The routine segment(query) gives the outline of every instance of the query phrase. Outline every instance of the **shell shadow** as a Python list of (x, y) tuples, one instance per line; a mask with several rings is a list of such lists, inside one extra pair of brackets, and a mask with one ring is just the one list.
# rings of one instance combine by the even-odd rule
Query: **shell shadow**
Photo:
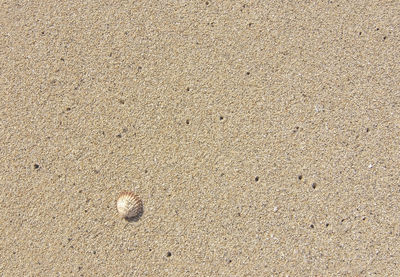
[(129, 218), (125, 218), (125, 221), (130, 222), (128, 223), (135, 222), (139, 221), (139, 220), (142, 216), (144, 212), (144, 209), (142, 205), (139, 211), (138, 215), (137, 215), (134, 217)]

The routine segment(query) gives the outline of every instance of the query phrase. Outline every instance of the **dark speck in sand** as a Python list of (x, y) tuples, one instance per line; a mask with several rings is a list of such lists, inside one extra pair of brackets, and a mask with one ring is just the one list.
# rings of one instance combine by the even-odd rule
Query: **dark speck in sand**
[(317, 188), (316, 187), (316, 183), (313, 183), (312, 186), (313, 189)]

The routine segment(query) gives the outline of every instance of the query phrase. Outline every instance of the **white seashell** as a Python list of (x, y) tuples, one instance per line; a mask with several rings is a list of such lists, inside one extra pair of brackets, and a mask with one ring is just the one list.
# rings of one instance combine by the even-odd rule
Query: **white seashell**
[(141, 199), (134, 193), (129, 191), (124, 191), (119, 194), (119, 196), (117, 200), (117, 209), (122, 218), (130, 218), (138, 216), (141, 212), (143, 208)]

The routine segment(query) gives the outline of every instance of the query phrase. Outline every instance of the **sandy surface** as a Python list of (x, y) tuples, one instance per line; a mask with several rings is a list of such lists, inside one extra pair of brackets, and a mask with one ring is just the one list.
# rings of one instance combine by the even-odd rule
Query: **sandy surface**
[[(211, 1), (88, 1), (1, 1), (0, 8), (0, 233), (0, 270), (2, 276), (274, 276), (400, 275), (400, 1), (296, 1), (308, 4), (292, 4), (288, 1)], [(128, 222), (118, 217), (114, 200), (121, 190), (133, 190), (143, 199), (144, 212), (138, 221)]]

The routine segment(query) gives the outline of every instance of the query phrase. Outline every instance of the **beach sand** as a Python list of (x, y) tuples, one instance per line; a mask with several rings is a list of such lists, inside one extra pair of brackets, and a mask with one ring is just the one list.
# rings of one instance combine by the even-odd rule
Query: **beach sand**
[[(1, 204), (0, 271), (2, 276), (367, 276), (400, 276), (400, 28), (400, 3), (396, 1), (320, 1), (298, 4), (287, 1), (211, 1), (39, 1), (3, 1), (0, 5), (0, 188)], [(143, 215), (136, 221), (121, 220), (116, 209), (116, 197), (122, 190), (132, 190), (140, 196), (144, 205)]]

